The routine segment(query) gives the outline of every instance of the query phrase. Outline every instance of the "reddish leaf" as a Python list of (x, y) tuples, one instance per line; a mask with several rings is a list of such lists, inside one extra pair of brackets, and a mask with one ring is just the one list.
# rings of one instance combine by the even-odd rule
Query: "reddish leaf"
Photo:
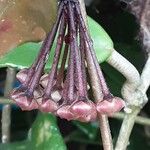
[(45, 35), (51, 28), (51, 27), (55, 20), (56, 15), (56, 11), (57, 1), (55, 0), (1, 0), (0, 3), (0, 55), (4, 54), (11, 49), (15, 47), (19, 44), (28, 41), (38, 41), (42, 40), (45, 36)]

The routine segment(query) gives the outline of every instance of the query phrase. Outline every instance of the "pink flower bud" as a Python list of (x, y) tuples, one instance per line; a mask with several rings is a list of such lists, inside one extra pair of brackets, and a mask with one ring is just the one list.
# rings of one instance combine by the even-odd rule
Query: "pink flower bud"
[(52, 100), (50, 99), (46, 99), (40, 104), (39, 109), (43, 112), (51, 112), (51, 113), (55, 112), (58, 108), (58, 104)]
[(66, 106), (62, 106), (62, 107), (58, 109), (56, 114), (61, 118), (63, 119), (67, 119), (68, 121), (73, 120), (75, 120), (74, 113), (73, 115), (70, 111), (70, 105), (64, 105)]
[(24, 82), (26, 78), (28, 73), (28, 69), (24, 69), (20, 71), (19, 71), (16, 76), (16, 77), (22, 84)]
[(48, 83), (48, 74), (44, 74), (41, 78), (40, 81), (40, 83), (45, 89)]
[(11, 97), (22, 110), (29, 110), (29, 111), (34, 109), (38, 109), (38, 105), (36, 101), (30, 97), (24, 94), (24, 92), (21, 92), (17, 90), (14, 90), (11, 95)]
[(98, 102), (96, 108), (98, 112), (98, 113), (107, 115), (112, 116), (115, 112), (119, 112), (125, 105), (125, 103), (122, 99), (118, 97), (115, 97), (110, 100), (105, 100)]
[(70, 107), (70, 111), (73, 115), (74, 113), (75, 118), (79, 118), (77, 119), (82, 122), (87, 122), (96, 120), (97, 116), (96, 108), (94, 103), (91, 101), (77, 101), (74, 105)]

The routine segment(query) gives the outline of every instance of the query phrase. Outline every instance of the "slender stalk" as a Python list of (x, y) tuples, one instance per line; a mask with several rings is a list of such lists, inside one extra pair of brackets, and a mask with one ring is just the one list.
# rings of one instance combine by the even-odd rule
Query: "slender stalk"
[(84, 40), (81, 39), (83, 39), (83, 35), (82, 35), (81, 31), (79, 31), (80, 33), (80, 46), (81, 60), (81, 61), (82, 66), (81, 64), (82, 68), (83, 84), (84, 92), (85, 97), (88, 97), (87, 84), (88, 83), (87, 80), (86, 72), (85, 59), (85, 44)]
[[(145, 117), (139, 116), (138, 115), (135, 119), (135, 123), (145, 126), (150, 126), (150, 119)], [(122, 120), (124, 119), (126, 114), (124, 113), (118, 112), (120, 113), (116, 113), (111, 117)]]
[[(40, 63), (41, 65), (45, 63), (40, 61), (40, 60), (45, 61), (47, 55), (49, 51), (49, 47), (51, 47), (54, 40), (54, 38), (56, 35), (57, 30), (58, 26), (62, 11), (63, 5), (61, 4), (58, 11), (58, 16), (55, 24), (54, 27), (53, 26), (51, 33), (50, 31), (43, 43), (37, 58), (33, 64), (32, 65), (30, 69), (29, 68), (28, 76), (23, 84), (23, 87), (27, 87), (29, 83), (31, 84), (32, 82), (36, 82), (32, 80), (35, 80), (36, 78), (33, 79), (32, 77), (34, 76), (35, 72), (36, 69), (39, 68)], [(40, 58), (43, 57), (43, 59)], [(37, 72), (36, 73), (37, 75)]]
[(1, 97), (0, 98), (0, 104), (14, 104), (16, 103), (12, 100), (7, 98)]
[(64, 52), (61, 64), (57, 78), (57, 82), (56, 85), (57, 87), (61, 87), (62, 85), (63, 80), (64, 78), (64, 74), (65, 66), (67, 59), (69, 46), (67, 42), (65, 45)]
[(44, 68), (44, 66), (48, 58), (47, 57), (50, 52), (50, 51), (52, 47), (53, 42), (55, 38), (57, 31), (60, 21), (60, 19), (62, 16), (62, 9), (64, 8), (60, 7), (59, 7), (57, 20), (56, 21), (55, 25), (53, 27), (52, 31), (51, 31), (46, 39), (46, 41), (45, 41), (43, 46), (42, 47), (43, 53), (42, 51), (41, 57), (39, 63), (36, 68), (36, 70), (34, 74), (34, 78), (30, 81), (28, 88), (29, 86), (28, 90), (29, 88), (29, 93), (33, 93), (33, 92), (37, 85), (40, 79), (42, 72)]
[[(71, 104), (74, 100), (74, 81), (75, 83), (74, 78), (74, 68), (75, 70), (74, 65), (74, 47), (72, 37), (73, 39), (72, 31), (70, 30), (71, 28), (71, 24), (69, 24), (68, 19), (70, 19), (68, 15), (67, 16), (66, 20), (68, 24), (69, 41), (70, 45), (70, 46), (68, 65), (66, 78), (64, 84), (63, 95), (64, 103), (67, 103), (68, 100)], [(70, 8), (66, 8), (64, 9), (68, 9)]]
[[(128, 144), (128, 141), (132, 130), (135, 122), (136, 120), (136, 118), (142, 107), (147, 101), (147, 97), (145, 93), (147, 90), (149, 86), (149, 75), (148, 75), (150, 70), (149, 63), (149, 57), (147, 61), (147, 62), (143, 70), (141, 77), (141, 83), (137, 88), (136, 92), (133, 93), (134, 95), (135, 100), (131, 103), (132, 105), (132, 109), (131, 107), (132, 112), (130, 114), (126, 114), (121, 127), (118, 139), (117, 141), (115, 150), (125, 150)], [(148, 84), (146, 83), (145, 85), (146, 80), (148, 83)], [(141, 101), (140, 103), (138, 102)], [(143, 88), (144, 87), (146, 88)]]
[[(68, 89), (68, 92), (65, 90), (65, 93), (68, 93), (67, 96), (67, 97), (70, 102), (74, 101), (74, 52), (72, 51), (74, 51), (72, 43), (70, 45), (70, 52), (68, 67), (66, 81), (66, 83), (65, 83), (67, 87), (66, 89)], [(69, 78), (69, 81), (67, 81), (68, 80)]]
[[(11, 117), (11, 105), (7, 104), (8, 105), (4, 105), (2, 109), (2, 143), (6, 143), (10, 141), (10, 133)], [(5, 98), (9, 98), (10, 91), (13, 89), (13, 85), (15, 78), (16, 73), (15, 69), (9, 68), (7, 69), (7, 73), (5, 85), (4, 96)]]
[(140, 108), (135, 107), (132, 112), (133, 113), (127, 114), (126, 114), (121, 127), (118, 138), (116, 145), (115, 150), (126, 150), (126, 148), (129, 142), (129, 138), (133, 128), (135, 121), (136, 117), (140, 111)]
[(50, 71), (48, 79), (48, 83), (45, 91), (45, 95), (49, 97), (51, 93), (53, 85), (54, 78), (56, 73), (57, 73), (57, 69), (59, 61), (59, 59), (60, 57), (63, 44), (64, 37), (66, 28), (66, 25), (64, 21), (64, 17), (62, 17), (62, 21), (60, 25), (59, 33), (57, 41), (57, 45), (55, 50), (55, 54), (52, 67), (51, 66), (51, 71)]
[[(107, 116), (103, 115), (99, 115), (99, 119), (98, 117), (100, 123), (100, 127), (101, 133), (103, 144), (104, 150), (113, 150), (113, 146), (112, 139), (110, 131), (110, 129)], [(96, 100), (100, 100), (103, 96), (101, 90), (101, 88), (99, 84), (96, 83), (99, 82), (99, 79), (97, 75), (96, 77), (97, 71), (92, 68), (95, 68), (95, 66), (92, 61), (89, 61), (92, 59), (87, 59), (87, 62), (89, 70), (89, 74), (91, 74), (91, 78), (92, 86), (94, 92), (94, 96)], [(84, 20), (86, 23), (86, 15), (85, 6), (83, 0), (79, 0), (79, 1), (81, 5), (81, 9)], [(95, 74), (95, 76), (92, 75)], [(90, 56), (89, 54), (88, 56)], [(87, 28), (87, 25), (86, 26)]]
[(122, 92), (123, 96), (128, 103), (132, 106), (131, 109), (131, 113), (125, 115), (120, 131), (116, 145), (115, 150), (125, 150), (128, 144), (129, 138), (135, 122), (136, 120), (136, 118), (142, 107), (147, 101), (147, 98), (145, 94), (148, 88), (150, 83), (149, 79), (150, 67), (150, 59), (148, 58), (147, 62), (144, 68), (141, 76), (141, 80), (138, 72), (133, 65), (131, 65), (128, 61), (115, 51), (114, 51), (112, 55), (108, 60), (108, 62), (124, 75), (127, 79), (127, 80), (122, 89)]
[(75, 66), (75, 73), (77, 76), (77, 80), (78, 88), (79, 96), (85, 96), (84, 93), (84, 89), (82, 72), (81, 63), (81, 59), (79, 55), (79, 48), (77, 44), (77, 32), (76, 34), (77, 30), (76, 32), (75, 21), (74, 12), (73, 7), (72, 9), (70, 4), (69, 3), (69, 7), (70, 21), (70, 30), (72, 33), (71, 37), (72, 37), (71, 41), (73, 45), (72, 45), (74, 50), (74, 54)]
[(126, 79), (126, 81), (122, 88), (122, 93), (123, 97), (127, 102), (131, 104), (132, 102), (132, 98), (131, 93), (134, 93), (136, 89), (140, 84), (140, 76), (137, 70), (132, 64), (116, 51), (114, 50), (111, 55), (107, 60), (108, 63), (121, 73), (123, 74)]
[(140, 89), (142, 93), (146, 93), (146, 92), (148, 89), (150, 85), (150, 76), (149, 78), (150, 72), (150, 55), (149, 53), (147, 61), (144, 68), (142, 73), (141, 76), (141, 82), (142, 82), (139, 88)]

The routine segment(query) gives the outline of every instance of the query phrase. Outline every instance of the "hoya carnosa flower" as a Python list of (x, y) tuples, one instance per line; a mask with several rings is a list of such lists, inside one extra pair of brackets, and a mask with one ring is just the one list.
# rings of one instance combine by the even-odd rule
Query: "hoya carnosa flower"
[[(69, 120), (78, 120), (84, 122), (94, 121), (97, 117), (97, 113), (111, 115), (116, 112), (121, 110), (124, 106), (124, 102), (122, 99), (112, 96), (107, 86), (100, 67), (97, 60), (93, 47), (91, 38), (88, 32), (81, 14), (81, 12), (78, 0), (60, 0), (59, 5), (58, 14), (55, 25), (44, 41), (38, 56), (32, 66), (28, 69), (20, 71), (17, 75), (18, 80), (21, 82), (21, 86), (12, 93), (12, 97), (17, 104), (24, 110), (38, 109), (44, 112), (49, 112), (54, 114), (62, 118)], [(90, 67), (93, 67), (96, 71), (92, 73), (96, 73), (98, 77), (98, 83), (101, 87), (103, 96), (103, 98), (97, 102), (91, 101), (89, 94), (88, 89), (92, 87), (90, 79), (87, 80), (86, 74)], [(49, 72), (44, 74), (44, 68), (51, 50), (55, 38), (56, 38), (55, 53), (53, 59), (53, 63)], [(90, 60), (91, 66), (88, 66), (86, 62)], [(58, 30), (58, 36), (55, 35)]]

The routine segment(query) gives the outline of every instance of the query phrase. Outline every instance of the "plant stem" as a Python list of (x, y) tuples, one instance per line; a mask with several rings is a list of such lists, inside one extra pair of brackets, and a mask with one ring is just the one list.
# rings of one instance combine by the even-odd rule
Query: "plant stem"
[(75, 69), (75, 73), (77, 77), (77, 84), (78, 88), (79, 96), (84, 96), (83, 80), (82, 71), (81, 64), (81, 60), (79, 52), (79, 48), (77, 44), (77, 31), (75, 26), (75, 22), (74, 11), (70, 4), (69, 4), (70, 24), (70, 30), (72, 33), (71, 38), (72, 36), (72, 42), (71, 40), (73, 47), (74, 51), (74, 55)]
[(64, 74), (65, 66), (67, 59), (69, 46), (66, 42), (64, 49), (63, 56), (61, 63), (61, 64), (58, 75), (57, 76), (57, 81), (56, 86), (58, 87), (62, 87), (62, 83), (64, 78)]
[[(142, 107), (147, 101), (147, 97), (145, 93), (149, 86), (149, 75), (150, 69), (149, 64), (150, 66), (149, 59), (149, 58), (143, 70), (141, 78), (141, 82), (139, 85), (140, 79), (138, 73), (135, 69), (130, 63), (125, 60), (125, 58), (122, 59), (122, 62), (118, 59), (121, 58), (117, 53), (110, 62), (110, 60), (108, 60), (109, 64), (111, 62), (116, 69), (118, 66), (118, 70), (127, 78), (127, 81), (123, 87), (122, 93), (125, 98), (130, 105), (131, 109), (131, 113), (127, 114), (126, 114), (121, 127), (116, 145), (115, 150), (125, 150), (128, 144), (130, 135), (134, 125), (136, 118)], [(146, 83), (147, 84), (144, 83), (148, 81), (148, 84)], [(126, 66), (127, 64), (128, 66), (128, 67)], [(113, 61), (114, 60), (115, 60), (117, 61)], [(119, 63), (118, 60), (120, 61)], [(142, 88), (145, 87), (144, 89)], [(118, 65), (119, 64), (121, 65)]]
[(144, 68), (142, 73), (141, 76), (141, 82), (142, 82), (139, 88), (143, 93), (147, 93), (146, 92), (148, 89), (150, 85), (150, 76), (149, 78), (150, 72), (150, 55), (149, 53), (147, 61)]
[[(107, 116), (103, 115), (99, 115), (98, 120), (99, 118), (100, 126), (101, 133), (103, 144), (104, 150), (113, 150), (113, 146), (111, 134), (109, 125)], [(94, 92), (94, 96), (96, 100), (100, 100), (102, 97), (100, 84), (99, 86), (97, 83), (98, 80), (99, 82), (98, 77), (92, 75), (94, 74), (93, 71), (95, 70), (91, 69), (96, 67), (93, 67), (93, 62), (90, 62), (90, 59), (87, 59), (87, 63), (89, 68), (89, 73), (91, 73), (92, 87)], [(81, 12), (84, 19), (86, 25), (86, 14), (84, 2), (83, 0), (79, 0), (81, 8)], [(96, 87), (96, 88), (94, 87), (95, 85)], [(87, 28), (87, 25), (86, 26)]]
[(45, 89), (45, 95), (46, 97), (50, 97), (51, 96), (51, 92), (53, 87), (53, 83), (55, 76), (56, 72), (57, 74), (57, 69), (59, 61), (59, 59), (60, 57), (63, 44), (64, 37), (66, 28), (66, 25), (64, 21), (64, 17), (63, 15), (60, 26), (59, 33), (56, 46), (54, 60), (53, 58), (53, 62), (48, 78), (48, 83)]
[(127, 60), (120, 54), (116, 51), (114, 50), (111, 55), (107, 60), (108, 63), (121, 73), (123, 74), (126, 79), (126, 81), (124, 85), (123, 84), (122, 92), (123, 98), (129, 103), (133, 102), (131, 100), (131, 93), (134, 93), (136, 88), (139, 86), (140, 82), (140, 76), (136, 68)]
[[(145, 126), (150, 126), (150, 119), (145, 117), (139, 116), (138, 115), (135, 119), (135, 123)], [(111, 117), (114, 118), (122, 120), (124, 119), (126, 114), (124, 113), (118, 112), (120, 113), (116, 113)]]
[[(47, 36), (43, 42), (42, 46), (38, 55), (38, 56), (35, 61), (32, 65), (29, 70), (28, 75), (24, 83), (23, 82), (23, 87), (27, 87), (32, 85), (33, 86), (31, 92), (31, 94), (34, 89), (37, 83), (39, 79), (35, 77), (36, 78), (32, 78), (35, 76), (39, 76), (37, 75), (40, 74), (40, 73), (42, 69), (41, 69), (45, 62), (47, 58), (47, 54), (49, 53), (49, 47), (51, 50), (52, 44), (56, 35), (57, 30), (59, 23), (60, 18), (61, 16), (63, 5), (60, 5), (57, 16), (58, 16), (54, 26), (51, 31), (52, 32), (49, 32)], [(35, 84), (32, 84), (33, 83)]]
[(121, 127), (118, 138), (116, 145), (115, 150), (126, 150), (126, 148), (129, 142), (129, 138), (133, 128), (135, 121), (135, 120), (137, 116), (140, 111), (140, 108), (136, 107), (133, 109), (132, 108), (132, 113), (128, 114), (126, 114)]
[(80, 33), (80, 46), (81, 60), (81, 61), (82, 66), (81, 64), (82, 68), (83, 84), (84, 92), (85, 97), (88, 97), (87, 84), (86, 68), (85, 65), (85, 43), (83, 39), (83, 35), (82, 35), (81, 31), (79, 31)]
[[(11, 105), (7, 104), (8, 105), (4, 105), (2, 109), (2, 143), (6, 143), (10, 141), (10, 132), (11, 116)], [(9, 68), (8, 67), (7, 72), (6, 80), (5, 84), (4, 97), (9, 98), (10, 92), (13, 88), (13, 84), (15, 79), (16, 72), (15, 69)]]
[(49, 53), (50, 53), (52, 46), (54, 40), (58, 29), (59, 23), (60, 25), (60, 20), (62, 16), (62, 5), (60, 5), (58, 12), (57, 20), (56, 21), (51, 32), (49, 33), (44, 42), (41, 48), (40, 54), (38, 54), (42, 56), (41, 57), (39, 61), (35, 71), (34, 70), (34, 74), (33, 77), (28, 86), (29, 92), (31, 94), (33, 94), (33, 92), (38, 84), (38, 83), (40, 80), (41, 75), (43, 70), (44, 70), (44, 66), (48, 58), (47, 58)]
[(12, 100), (7, 98), (1, 97), (0, 98), (0, 104), (14, 104), (16, 103)]
[[(127, 80), (123, 86), (122, 90), (122, 94), (124, 98), (128, 103), (129, 105), (133, 106), (135, 105), (134, 101), (134, 99), (136, 103), (138, 101), (137, 97), (136, 97), (138, 93), (137, 92), (135, 97), (135, 94), (134, 96), (136, 90), (140, 84), (140, 76), (138, 72), (134, 66), (121, 55), (116, 51), (115, 50), (111, 53), (113, 54), (108, 58), (107, 62), (124, 75)], [(131, 111), (133, 111), (129, 114), (126, 114), (124, 119), (120, 130), (118, 139), (116, 145), (115, 150), (125, 150), (128, 144), (129, 137), (131, 133), (136, 117), (140, 110), (140, 107), (131, 107)], [(141, 94), (140, 96), (142, 96)], [(134, 108), (136, 109), (133, 109)]]
[[(69, 28), (67, 29), (71, 31), (70, 32), (68, 30), (70, 40), (70, 46), (69, 61), (68, 66), (67, 73), (66, 82), (65, 84), (67, 84), (67, 81), (68, 83), (68, 93), (67, 98), (68, 98), (70, 102), (74, 101), (74, 89), (75, 91), (74, 82), (75, 84), (74, 77), (75, 68), (74, 61), (74, 44), (73, 37), (74, 39), (73, 31), (70, 29), (72, 29), (71, 22), (70, 24), (68, 23)], [(73, 11), (69, 9), (71, 8), (70, 7), (66, 9), (70, 10), (68, 11)], [(68, 82), (67, 80), (69, 79), (69, 80)], [(68, 19), (70, 19), (69, 17)], [(66, 90), (65, 92), (67, 92)], [(69, 13), (70, 15), (70, 12)]]

